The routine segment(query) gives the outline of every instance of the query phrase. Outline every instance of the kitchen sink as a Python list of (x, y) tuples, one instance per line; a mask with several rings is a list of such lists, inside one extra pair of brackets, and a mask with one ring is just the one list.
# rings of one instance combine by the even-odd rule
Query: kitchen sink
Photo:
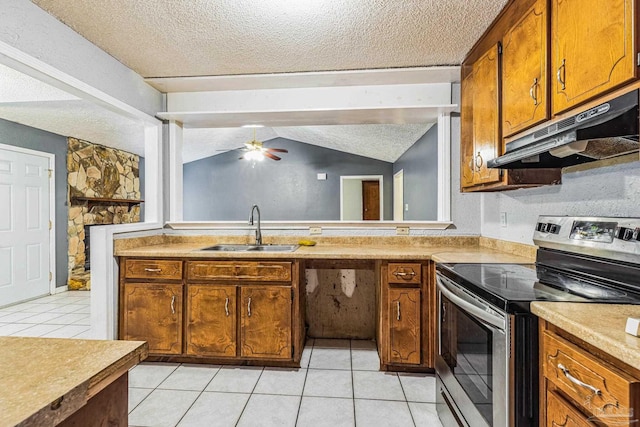
[(275, 244), (259, 245), (237, 244), (221, 244), (201, 249), (201, 250), (206, 251), (231, 252), (247, 252), (251, 251), (262, 252), (292, 252), (296, 250), (300, 245), (279, 245)]

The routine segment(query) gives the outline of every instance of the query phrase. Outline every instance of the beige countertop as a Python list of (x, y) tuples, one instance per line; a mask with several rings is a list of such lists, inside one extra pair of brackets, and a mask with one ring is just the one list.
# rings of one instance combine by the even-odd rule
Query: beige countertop
[(201, 251), (212, 244), (195, 241), (191, 242), (156, 244), (138, 246), (126, 245), (116, 246), (115, 255), (128, 257), (193, 258), (274, 259), (349, 259), (360, 260), (373, 259), (396, 260), (422, 260), (432, 259), (438, 262), (472, 262), (495, 263), (531, 263), (534, 259), (526, 254), (520, 254), (474, 245), (464, 245), (454, 244), (448, 245), (382, 244), (330, 244), (320, 243), (315, 246), (306, 247), (302, 246), (293, 252), (229, 252)]
[[(139, 362), (147, 357), (148, 347), (146, 343), (135, 341), (109, 341), (19, 337), (0, 337), (0, 425), (5, 426), (21, 424), (28, 425), (55, 425), (84, 405), (86, 400)], [(61, 407), (57, 412), (51, 409), (51, 404), (62, 397)]]
[(532, 302), (531, 307), (532, 312), (550, 323), (568, 332), (589, 344), (598, 348), (623, 362), (635, 368), (640, 369), (640, 338), (630, 335), (625, 332), (626, 321), (628, 317), (640, 318), (640, 305), (599, 304), (589, 303), (539, 302)]

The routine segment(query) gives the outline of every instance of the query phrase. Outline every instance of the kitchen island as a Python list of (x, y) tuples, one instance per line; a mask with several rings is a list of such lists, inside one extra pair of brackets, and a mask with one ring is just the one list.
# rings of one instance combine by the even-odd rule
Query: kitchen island
[(0, 337), (0, 359), (2, 363), (0, 370), (0, 426), (48, 426), (61, 425), (66, 426), (127, 425), (128, 370), (147, 357), (148, 349), (146, 342), (134, 341), (111, 341), (18, 337)]

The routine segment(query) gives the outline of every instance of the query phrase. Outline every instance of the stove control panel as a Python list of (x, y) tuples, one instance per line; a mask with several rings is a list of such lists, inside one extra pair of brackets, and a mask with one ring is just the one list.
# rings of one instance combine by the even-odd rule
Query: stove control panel
[(599, 257), (631, 262), (636, 264), (640, 263), (640, 218), (594, 217), (546, 216), (540, 216), (536, 223), (533, 238), (535, 244), (542, 247), (578, 253), (582, 253)]

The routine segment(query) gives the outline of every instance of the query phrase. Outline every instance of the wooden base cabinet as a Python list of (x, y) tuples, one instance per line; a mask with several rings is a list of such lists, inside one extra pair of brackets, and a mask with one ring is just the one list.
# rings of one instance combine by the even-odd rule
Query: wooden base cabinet
[(388, 361), (393, 364), (411, 364), (418, 365), (421, 361), (421, 355), (420, 300), (420, 288), (389, 288), (386, 307), (388, 318), (388, 323), (387, 327), (389, 332)]
[(186, 314), (186, 354), (190, 355), (216, 357), (235, 357), (236, 355), (237, 309), (236, 296), (237, 287), (232, 285), (223, 286), (195, 284), (188, 284), (187, 289)]
[(378, 342), (382, 370), (413, 371), (427, 371), (433, 368), (433, 356), (435, 337), (435, 285), (431, 277), (432, 262), (381, 262), (380, 267), (380, 292), (378, 297), (379, 313)]
[(288, 359), (292, 357), (292, 322), (291, 313), (292, 293), (290, 287), (274, 286), (241, 286), (240, 291), (242, 304), (241, 309), (241, 324), (240, 328), (241, 344), (241, 356), (253, 358)]
[(126, 283), (123, 290), (122, 313), (122, 330), (121, 339), (147, 341), (149, 346), (149, 353), (158, 354), (173, 355), (182, 354), (182, 284), (155, 283)]
[(640, 371), (592, 347), (564, 331), (544, 321), (540, 321), (540, 373), (541, 377), (540, 398), (540, 425), (549, 427), (556, 426), (625, 426), (630, 427), (638, 424), (640, 403)]

